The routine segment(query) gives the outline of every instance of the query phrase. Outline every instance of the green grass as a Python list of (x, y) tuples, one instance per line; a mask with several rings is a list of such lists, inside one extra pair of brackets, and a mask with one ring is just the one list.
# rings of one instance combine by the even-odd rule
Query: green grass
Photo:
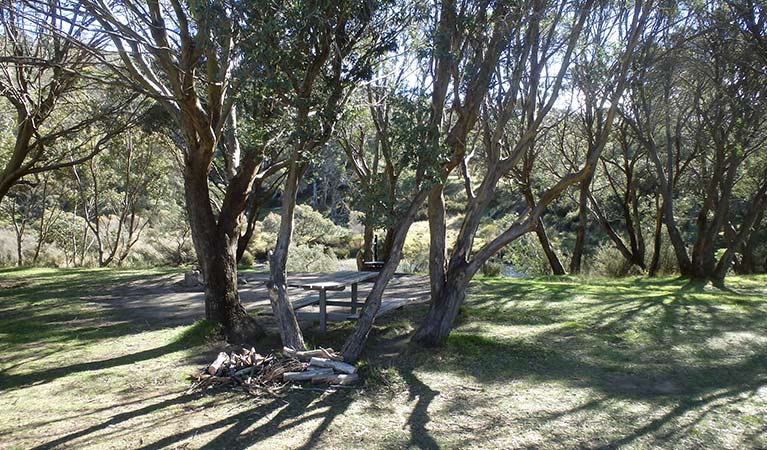
[[(0, 269), (0, 434), (0, 449), (21, 448), (429, 448), (767, 448), (767, 276), (730, 277), (726, 291), (676, 278), (603, 280), (567, 277), (515, 280), (482, 277), (473, 283), (455, 329), (441, 349), (425, 349), (406, 343), (426, 310), (425, 305), (399, 311), (376, 325), (360, 370), (364, 379), (359, 387), (328, 394), (312, 391), (290, 392), (283, 398), (252, 399), (235, 392), (184, 395), (187, 374), (203, 365), (224, 346), (213, 339), (218, 329), (204, 320), (188, 326), (164, 328), (162, 323), (142, 323), (87, 299), (107, 295), (119, 295), (129, 283), (173, 275), (175, 270), (127, 271), (108, 270)], [(325, 336), (310, 330), (306, 338), (314, 345), (339, 346), (353, 324), (334, 324)]]

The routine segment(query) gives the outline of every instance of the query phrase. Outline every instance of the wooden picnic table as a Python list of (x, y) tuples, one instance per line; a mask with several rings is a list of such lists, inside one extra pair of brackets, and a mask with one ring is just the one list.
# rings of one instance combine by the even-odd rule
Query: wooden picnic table
[[(315, 304), (319, 304), (320, 330), (323, 334), (326, 330), (327, 316), (327, 306), (346, 306), (351, 308), (351, 315), (354, 316), (359, 305), (358, 300), (358, 283), (374, 279), (378, 276), (378, 272), (339, 271), (341, 272), (298, 275), (289, 275), (287, 285), (291, 287), (301, 288), (307, 290), (315, 290), (319, 293), (318, 297), (311, 296), (293, 303), (293, 308), (298, 309)], [(327, 300), (327, 291), (343, 291), (347, 286), (351, 286), (351, 301), (346, 301), (333, 299)]]

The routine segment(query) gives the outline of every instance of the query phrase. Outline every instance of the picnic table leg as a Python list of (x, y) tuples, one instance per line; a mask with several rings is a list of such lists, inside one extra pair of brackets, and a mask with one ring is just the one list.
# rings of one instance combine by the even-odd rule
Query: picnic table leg
[(351, 286), (351, 312), (352, 314), (356, 313), (358, 298), (358, 284), (354, 282)]
[(327, 313), (326, 296), (326, 291), (322, 288), (319, 292), (320, 300), (319, 298), (320, 320), (320, 332), (325, 334), (326, 330)]

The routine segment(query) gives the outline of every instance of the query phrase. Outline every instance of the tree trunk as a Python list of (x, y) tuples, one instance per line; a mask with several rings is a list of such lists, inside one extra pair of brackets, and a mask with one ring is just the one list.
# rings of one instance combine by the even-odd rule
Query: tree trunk
[(373, 261), (374, 253), (373, 247), (374, 235), (374, 228), (369, 225), (364, 225), (363, 242), (363, 262)]
[(445, 209), (443, 185), (438, 185), (433, 188), (428, 197), (428, 219), (430, 235), (429, 266), (430, 294), (431, 298), (440, 298), (445, 285), (446, 277), (446, 228)]
[(658, 205), (658, 201), (656, 197), (656, 213), (654, 234), (653, 241), (653, 254), (649, 269), (649, 276), (653, 277), (657, 276), (657, 272), (659, 268), (660, 258), (660, 254), (662, 250), (662, 238), (663, 212), (663, 207)]
[(584, 252), (585, 245), (586, 231), (588, 220), (588, 197), (592, 175), (580, 182), (579, 197), (578, 230), (577, 229), (576, 240), (570, 265), (569, 270), (571, 274), (579, 274), (581, 270), (582, 257)]
[(205, 287), (205, 309), (206, 319), (222, 324), (229, 342), (242, 342), (258, 338), (264, 335), (263, 330), (245, 310), (239, 299), (237, 284), (236, 251), (237, 237), (233, 226), (219, 226), (215, 220), (210, 201), (206, 169), (201, 167), (187, 155), (188, 160), (184, 171), (186, 206), (192, 233), (192, 237)]
[(452, 329), (454, 321), (465, 298), (466, 291), (470, 278), (463, 269), (449, 271), (446, 283), (439, 297), (432, 297), (429, 310), (413, 337), (413, 341), (425, 346), (431, 347), (441, 345)]
[(734, 239), (730, 243), (714, 269), (711, 273), (712, 278), (716, 284), (722, 285), (725, 277), (732, 263), (736, 251), (756, 233), (756, 228), (764, 213), (765, 208), (767, 208), (767, 180), (765, 183), (754, 197), (751, 203), (750, 208)]
[(304, 170), (303, 166), (293, 162), (290, 166), (282, 196), (282, 204), (280, 228), (276, 245), (269, 259), (270, 265), (270, 279), (268, 283), (269, 299), (280, 329), (280, 333), (283, 345), (298, 350), (305, 350), (304, 340), (293, 309), (288, 297), (287, 288), (287, 273), (286, 266), (293, 229), (293, 219), (299, 180)]
[(535, 228), (535, 232), (549, 263), (554, 275), (565, 275), (565, 271), (558, 257), (551, 244), (546, 232), (544, 223), (540, 217)]
[(402, 257), (402, 251), (408, 231), (414, 220), (420, 206), (429, 194), (424, 190), (419, 192), (412, 201), (408, 210), (403, 217), (393, 229), (395, 234), (390, 255), (375, 281), (374, 285), (366, 299), (365, 304), (354, 331), (347, 339), (342, 349), (342, 353), (345, 361), (350, 362), (356, 361), (361, 353), (381, 305), (381, 301), (384, 290), (393, 276)]
[(757, 269), (754, 254), (754, 248), (756, 247), (758, 240), (758, 235), (759, 227), (764, 217), (765, 211), (763, 210), (758, 213), (757, 219), (754, 224), (753, 231), (745, 242), (740, 248), (741, 256), (741, 260), (738, 269), (740, 274), (753, 274), (757, 273)]
[(24, 264), (23, 255), (23, 236), (17, 233), (16, 239), (17, 243), (17, 266), (21, 268)]

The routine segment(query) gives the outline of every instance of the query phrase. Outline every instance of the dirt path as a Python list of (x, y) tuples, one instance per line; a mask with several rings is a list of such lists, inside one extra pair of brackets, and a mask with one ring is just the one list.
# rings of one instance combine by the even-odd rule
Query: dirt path
[[(153, 276), (141, 281), (128, 283), (111, 287), (104, 291), (103, 295), (92, 296), (87, 299), (115, 311), (125, 320), (152, 325), (162, 324), (168, 327), (190, 324), (204, 316), (204, 294), (201, 287), (189, 288), (183, 285), (183, 275)], [(407, 298), (416, 303), (428, 301), (428, 278), (417, 275), (399, 275), (392, 280), (387, 288), (384, 301), (388, 298), (395, 299)], [(247, 310), (266, 309), (270, 306), (265, 283), (268, 277), (267, 273), (248, 273), (243, 276), (248, 283), (239, 286), (240, 297)], [(359, 285), (359, 296), (362, 301), (368, 293), (373, 283), (364, 283)], [(297, 299), (313, 293), (296, 289), (290, 291), (291, 299)], [(329, 298), (349, 297), (349, 290), (329, 294)], [(306, 308), (301, 311), (312, 312), (313, 308)]]

